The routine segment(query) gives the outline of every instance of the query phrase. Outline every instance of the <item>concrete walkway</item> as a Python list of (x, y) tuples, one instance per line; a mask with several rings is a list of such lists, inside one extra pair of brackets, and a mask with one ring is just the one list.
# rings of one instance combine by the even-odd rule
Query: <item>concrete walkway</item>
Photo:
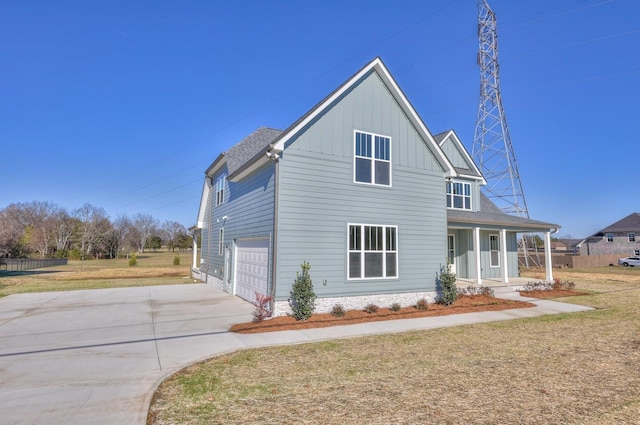
[[(538, 307), (494, 312), (472, 313), (428, 318), (397, 320), (315, 329), (246, 335), (231, 334), (225, 331), (232, 324), (251, 320), (252, 305), (206, 285), (163, 286), (13, 295), (0, 299), (0, 411), (2, 424), (48, 424), (82, 425), (95, 424), (145, 424), (148, 407), (155, 388), (169, 375), (189, 364), (210, 357), (242, 349), (435, 328), (590, 310), (586, 307), (563, 303), (530, 299)], [(503, 288), (497, 296), (521, 299), (511, 288)]]

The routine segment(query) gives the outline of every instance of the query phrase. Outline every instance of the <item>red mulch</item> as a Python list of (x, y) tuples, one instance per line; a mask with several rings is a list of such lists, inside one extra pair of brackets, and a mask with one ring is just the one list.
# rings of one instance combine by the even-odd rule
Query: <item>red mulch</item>
[(378, 313), (369, 313), (359, 310), (347, 311), (343, 317), (336, 317), (330, 314), (315, 314), (305, 321), (298, 321), (290, 316), (278, 316), (258, 323), (252, 322), (238, 324), (231, 326), (230, 331), (238, 333), (253, 333), (325, 327), (386, 320), (427, 317), (485, 311), (497, 311), (509, 309), (533, 307), (536, 305), (528, 302), (509, 300), (481, 295), (459, 296), (457, 301), (448, 307), (438, 304), (429, 304), (428, 309), (422, 312), (413, 307), (405, 307), (396, 312), (386, 308), (379, 308)]

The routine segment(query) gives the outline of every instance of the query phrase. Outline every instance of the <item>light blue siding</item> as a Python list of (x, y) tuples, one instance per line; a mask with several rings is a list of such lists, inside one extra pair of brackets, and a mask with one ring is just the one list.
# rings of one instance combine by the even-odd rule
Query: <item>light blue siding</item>
[[(320, 297), (434, 290), (436, 274), (446, 259), (446, 210), (444, 192), (444, 173), (426, 145), (375, 73), (369, 75), (290, 142), (283, 153), (280, 165), (276, 299), (282, 300), (288, 298), (291, 285), (303, 261), (310, 262), (315, 291)], [(393, 225), (398, 227), (398, 243), (399, 277), (394, 279), (347, 280), (347, 236), (349, 224)], [(353, 183), (354, 154), (354, 129), (391, 137), (392, 187), (383, 187)]]
[[(219, 255), (219, 229), (224, 227), (224, 247), (229, 250), (229, 258), (226, 266), (231, 268), (235, 261), (231, 256), (233, 252), (233, 242), (238, 239), (267, 237), (271, 240), (273, 235), (274, 213), (274, 188), (275, 168), (273, 162), (269, 164), (239, 182), (226, 181), (224, 201), (221, 205), (215, 206), (215, 189), (210, 193), (214, 206), (206, 211), (207, 220), (202, 232), (202, 258), (206, 259), (201, 269), (205, 272), (222, 279), (224, 275), (224, 256)], [(233, 279), (233, 270), (228, 270), (227, 276), (230, 284)], [(226, 167), (213, 177), (213, 182), (222, 173), (226, 171)], [(270, 266), (273, 251), (270, 246)], [(223, 220), (226, 215), (227, 219)]]

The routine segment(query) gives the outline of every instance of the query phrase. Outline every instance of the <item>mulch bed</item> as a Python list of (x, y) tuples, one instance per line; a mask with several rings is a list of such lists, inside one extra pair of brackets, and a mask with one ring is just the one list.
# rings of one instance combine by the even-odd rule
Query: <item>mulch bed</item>
[(231, 326), (230, 331), (238, 333), (254, 333), (316, 328), (388, 320), (439, 316), (486, 311), (499, 311), (509, 309), (535, 307), (533, 303), (491, 297), (484, 295), (476, 295), (472, 296), (459, 296), (457, 301), (448, 307), (438, 304), (429, 304), (428, 309), (423, 311), (418, 310), (414, 307), (404, 307), (397, 311), (392, 311), (387, 308), (379, 308), (378, 313), (369, 313), (359, 310), (348, 310), (343, 317), (336, 317), (330, 314), (315, 314), (305, 321), (298, 321), (290, 316), (278, 316), (258, 323), (252, 322), (238, 324)]

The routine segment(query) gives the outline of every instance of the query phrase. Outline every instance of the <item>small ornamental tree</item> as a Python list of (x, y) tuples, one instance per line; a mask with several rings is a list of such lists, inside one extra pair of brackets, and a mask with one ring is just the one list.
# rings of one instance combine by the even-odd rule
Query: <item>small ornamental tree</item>
[(455, 274), (451, 271), (451, 267), (448, 261), (445, 266), (441, 267), (439, 279), (441, 287), (441, 293), (439, 297), (438, 302), (443, 305), (450, 305), (454, 303), (457, 299), (458, 292), (455, 284), (456, 278)]
[(296, 277), (290, 295), (289, 301), (294, 317), (298, 320), (305, 320), (312, 316), (315, 309), (315, 305), (316, 295), (313, 289), (312, 279), (309, 274), (310, 266), (305, 260), (301, 266), (302, 272), (297, 272)]
[(133, 252), (128, 262), (129, 266), (131, 266), (132, 267), (137, 265), (137, 260), (135, 252), (134, 254)]

